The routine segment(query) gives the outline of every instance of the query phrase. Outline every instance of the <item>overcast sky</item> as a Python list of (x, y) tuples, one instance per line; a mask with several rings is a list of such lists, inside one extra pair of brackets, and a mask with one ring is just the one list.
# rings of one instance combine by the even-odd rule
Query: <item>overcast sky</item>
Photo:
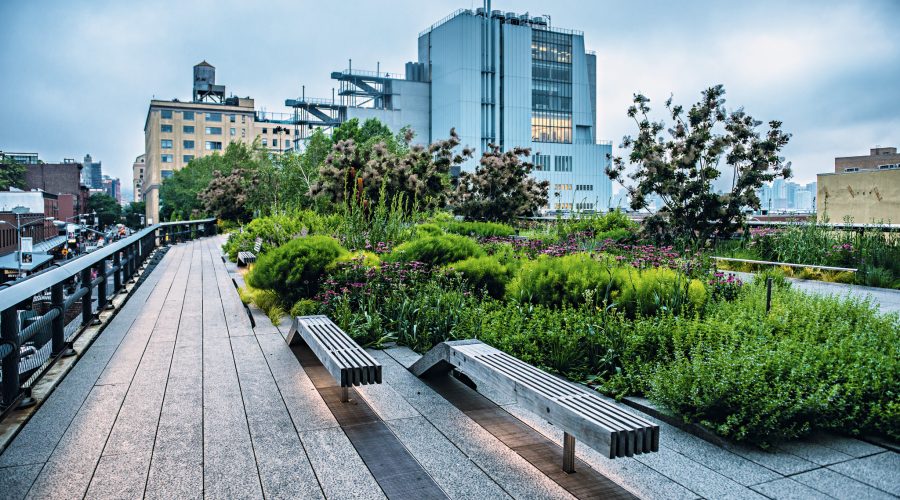
[[(308, 96), (331, 96), (330, 72), (345, 68), (350, 57), (355, 68), (402, 72), (405, 61), (415, 60), (417, 34), (458, 8), (480, 7), (481, 2), (440, 0), (360, 1), (206, 1), (0, 0), (0, 151), (37, 151), (44, 161), (59, 161), (66, 157), (81, 159), (86, 152), (103, 162), (104, 173), (119, 177), (130, 187), (132, 162), (144, 149), (143, 126), (150, 98), (190, 100), (193, 64), (205, 59), (217, 67), (217, 83), (225, 84), (228, 93), (255, 98), (258, 106), (270, 111), (284, 111), (283, 100), (298, 96), (304, 84)], [(647, 94), (659, 110), (671, 92), (681, 104), (694, 103), (703, 89), (717, 83), (725, 84), (729, 108), (742, 106), (758, 120), (780, 119), (793, 138), (785, 153), (794, 166), (797, 182), (815, 181), (815, 173), (832, 170), (834, 156), (866, 154), (871, 146), (900, 146), (900, 1), (621, 1), (493, 1), (492, 9), (550, 16), (554, 26), (583, 30), (587, 48), (598, 53), (598, 138), (612, 140), (615, 148), (624, 134), (634, 133), (634, 124), (624, 114), (634, 92)]]

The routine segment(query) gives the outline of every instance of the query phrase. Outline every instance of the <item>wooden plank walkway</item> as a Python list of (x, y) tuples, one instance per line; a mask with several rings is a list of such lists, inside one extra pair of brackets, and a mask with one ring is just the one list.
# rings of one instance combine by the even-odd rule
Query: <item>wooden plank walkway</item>
[[(288, 347), (279, 328), (257, 314), (257, 328), (250, 321), (220, 254), (221, 238), (210, 238), (172, 246), (7, 449), (0, 456), (0, 498), (465, 498), (571, 498), (568, 493), (525, 461), (513, 456), (498, 442), (464, 452), (416, 411), (399, 420), (396, 413), (383, 415), (385, 401), (378, 401), (378, 412), (369, 404), (378, 392), (353, 393), (351, 404), (337, 402), (334, 384), (319, 363)], [(387, 386), (374, 389), (390, 399), (398, 394)], [(396, 381), (404, 385), (409, 373)], [(462, 442), (482, 439), (465, 436)]]

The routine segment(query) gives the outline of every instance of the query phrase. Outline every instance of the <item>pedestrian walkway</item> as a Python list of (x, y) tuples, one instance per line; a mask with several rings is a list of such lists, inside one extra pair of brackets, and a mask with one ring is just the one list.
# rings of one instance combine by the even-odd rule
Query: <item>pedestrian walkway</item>
[[(887, 313), (900, 312), (900, 290), (896, 290), (858, 285), (808, 280), (793, 278), (786, 278), (793, 288), (822, 295), (846, 296), (858, 299), (868, 299), (882, 311)], [(748, 282), (754, 280), (754, 273), (731, 271), (724, 271), (730, 274), (734, 274), (743, 280)]]
[(662, 423), (660, 453), (611, 461), (582, 446), (577, 451), (579, 472), (567, 476), (552, 467), (562, 439), (558, 431), (511, 400), (486, 392), (476, 393), (453, 378), (424, 382), (406, 370), (419, 356), (403, 346), (370, 351), (383, 365), (384, 384), (351, 389), (351, 403), (339, 403), (336, 386), (306, 349), (285, 344), (286, 324), (274, 325), (255, 308), (249, 317), (231, 280), (240, 279), (221, 258), (221, 238), (207, 238), (173, 246), (0, 457), (0, 498), (472, 498), (714, 498), (847, 497), (876, 498), (899, 494), (894, 474), (900, 467), (897, 454), (856, 440), (832, 437), (772, 453), (742, 448), (725, 450)]

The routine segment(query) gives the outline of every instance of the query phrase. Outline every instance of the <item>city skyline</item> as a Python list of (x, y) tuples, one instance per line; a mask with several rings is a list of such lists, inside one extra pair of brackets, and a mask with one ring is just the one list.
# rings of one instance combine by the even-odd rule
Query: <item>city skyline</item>
[[(253, 97), (266, 111), (285, 111), (283, 100), (298, 96), (304, 84), (307, 96), (330, 96), (333, 83), (326, 75), (353, 62), (353, 67), (401, 72), (405, 61), (415, 60), (417, 34), (455, 9), (480, 7), (482, 3), (442, 1), (412, 8), (411, 1), (378, 6), (361, 3), (341, 12), (332, 4), (275, 2), (265, 9), (225, 1), (212, 10), (208, 2), (179, 6), (179, 16), (169, 16), (176, 4), (167, 1), (125, 6), (106, 1), (77, 6), (54, 1), (41, 6), (4, 4), (0, 11), (9, 22), (1, 34), (3, 67), (18, 68), (0, 83), (7, 98), (0, 107), (3, 115), (17, 118), (0, 122), (0, 149), (38, 152), (44, 161), (60, 161), (65, 157), (81, 158), (87, 152), (104, 161), (104, 172), (127, 180), (135, 157), (143, 151), (143, 123), (149, 97), (189, 99), (189, 77), (183, 69), (205, 59), (217, 66), (220, 77), (236, 95)], [(759, 120), (779, 119), (794, 136), (784, 155), (794, 163), (794, 181), (803, 184), (814, 181), (816, 173), (833, 170), (834, 157), (861, 154), (873, 146), (897, 143), (891, 132), (900, 129), (899, 106), (890, 93), (900, 82), (900, 35), (888, 25), (900, 10), (900, 6), (887, 2), (848, 3), (825, 10), (810, 2), (779, 8), (777, 19), (770, 18), (775, 2), (723, 6), (702, 1), (674, 7), (648, 2), (632, 7), (600, 6), (582, 2), (562, 2), (551, 7), (535, 2), (493, 2), (493, 9), (551, 16), (552, 25), (585, 31), (586, 48), (598, 52), (598, 139), (613, 141), (615, 155), (622, 136), (635, 131), (625, 113), (633, 91), (648, 94), (657, 119), (664, 100), (673, 92), (675, 102), (690, 105), (705, 87), (718, 83), (726, 85), (729, 109), (741, 106)], [(335, 25), (353, 29), (353, 39), (324, 28)], [(25, 36), (34, 25), (47, 34), (38, 40)], [(684, 25), (691, 26), (690, 35), (683, 34)], [(294, 41), (285, 33), (301, 33)]]

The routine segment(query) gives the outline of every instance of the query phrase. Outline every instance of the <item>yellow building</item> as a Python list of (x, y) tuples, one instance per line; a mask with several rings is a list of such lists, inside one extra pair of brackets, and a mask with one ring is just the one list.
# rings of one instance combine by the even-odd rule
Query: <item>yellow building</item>
[[(250, 142), (259, 137), (262, 144), (274, 153), (291, 150), (294, 145), (293, 137), (299, 133), (295, 127), (266, 119), (264, 113), (255, 111), (253, 98), (225, 97), (225, 85), (215, 85), (215, 68), (204, 61), (194, 67), (193, 101), (187, 102), (172, 100), (151, 100), (144, 126), (145, 139), (144, 172), (141, 182), (141, 193), (146, 205), (147, 224), (159, 223), (159, 189), (163, 180), (188, 164), (192, 159), (223, 152), (229, 143), (237, 141)], [(139, 180), (135, 177), (135, 186)]]
[(817, 185), (817, 215), (820, 221), (825, 217), (832, 222), (841, 222), (848, 217), (855, 223), (900, 223), (900, 164), (892, 167), (873, 169), (860, 169), (847, 172), (818, 174)]

